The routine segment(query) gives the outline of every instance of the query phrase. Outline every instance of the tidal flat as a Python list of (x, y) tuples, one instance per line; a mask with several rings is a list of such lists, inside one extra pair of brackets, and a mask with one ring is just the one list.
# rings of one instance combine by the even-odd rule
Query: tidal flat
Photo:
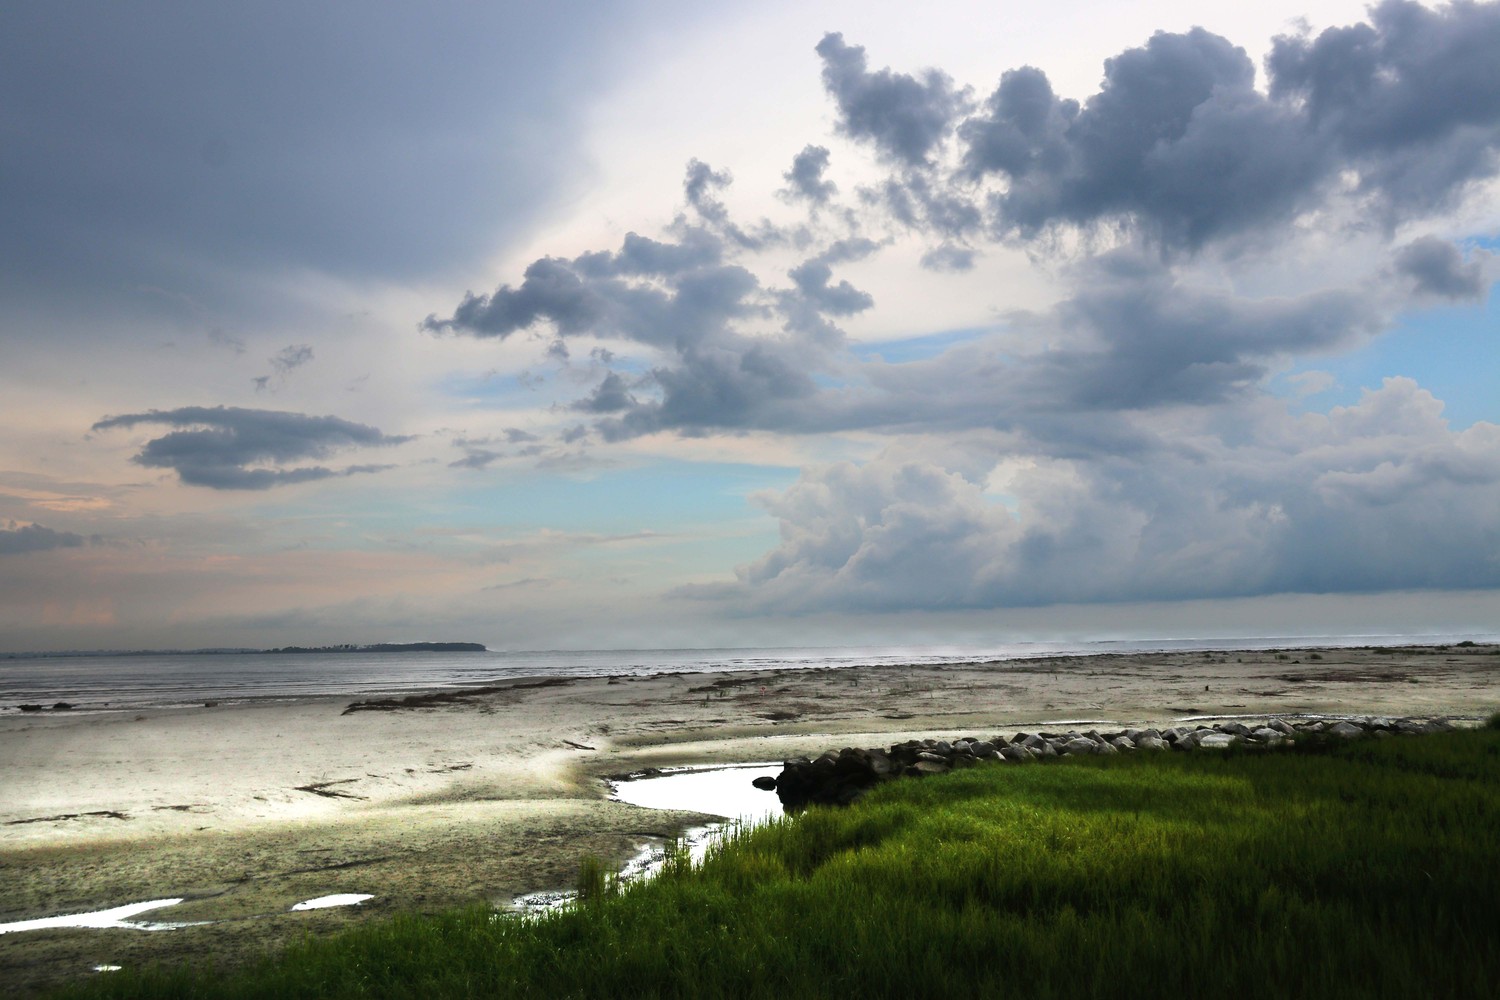
[[(710, 817), (698, 813), (657, 811), (608, 800), (602, 776), (647, 767), (779, 759), (826, 749), (1050, 723), (1165, 725), (1196, 717), (1336, 715), (1445, 716), (1477, 722), (1500, 704), (1500, 656), (1483, 647), (1223, 651), (1056, 658), (925, 667), (877, 667), (578, 679), (546, 686), (499, 685), (471, 697), (344, 714), (351, 700), (331, 698), (109, 716), (0, 718), (0, 754), (7, 762), (6, 796), (0, 810), (0, 923), (182, 896), (172, 919), (203, 923), (168, 931), (61, 929), (0, 936), (0, 983), (19, 993), (95, 977), (94, 967), (210, 959), (226, 967), (245, 965), (302, 939), (473, 907), (492, 913), (523, 893), (574, 886), (585, 856), (611, 865)], [(358, 906), (293, 912), (297, 902), (340, 892), (372, 895)]]

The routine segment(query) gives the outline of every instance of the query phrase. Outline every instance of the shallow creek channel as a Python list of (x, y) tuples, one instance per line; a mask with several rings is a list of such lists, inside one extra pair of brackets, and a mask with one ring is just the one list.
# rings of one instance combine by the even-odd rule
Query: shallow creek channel
[[(713, 841), (728, 824), (753, 825), (784, 815), (777, 793), (755, 788), (751, 782), (762, 776), (776, 777), (783, 769), (780, 763), (754, 763), (738, 765), (665, 769), (658, 774), (610, 782), (612, 799), (647, 808), (687, 811), (723, 816), (724, 821), (686, 830), (682, 837), (694, 862), (701, 861)], [(648, 845), (623, 865), (618, 875), (624, 883), (648, 878), (660, 871), (668, 856), (665, 845)], [(515, 897), (514, 907), (521, 912), (541, 912), (569, 903), (577, 894), (571, 891), (548, 891)]]

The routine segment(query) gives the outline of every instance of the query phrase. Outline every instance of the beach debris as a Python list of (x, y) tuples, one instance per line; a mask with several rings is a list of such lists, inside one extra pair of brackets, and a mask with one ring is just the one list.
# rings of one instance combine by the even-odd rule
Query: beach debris
[(69, 813), (40, 817), (34, 817), (8, 821), (3, 825), (21, 825), (37, 823), (65, 821), (96, 817), (127, 821), (131, 818), (125, 813), (114, 810), (98, 810), (78, 813)]
[(563, 739), (562, 742), (568, 746), (579, 750), (592, 751), (596, 750), (596, 747), (590, 746), (567, 739)]
[(811, 804), (847, 805), (881, 782), (901, 777), (921, 777), (988, 763), (1012, 764), (1068, 756), (1109, 755), (1147, 751), (1225, 750), (1232, 747), (1271, 748), (1291, 746), (1299, 739), (1329, 739), (1378, 738), (1440, 732), (1454, 728), (1451, 721), (1441, 718), (1409, 718), (1360, 717), (1292, 722), (1278, 718), (1251, 725), (1239, 720), (1167, 728), (1127, 729), (1115, 732), (1018, 732), (1009, 737), (910, 740), (884, 748), (845, 748), (828, 751), (815, 758), (798, 757), (785, 760), (779, 777), (754, 780), (756, 788), (775, 791), (785, 809), (792, 812)]
[(294, 790), (306, 792), (324, 797), (361, 800), (367, 798), (333, 787), (339, 785), (351, 783), (361, 779), (355, 778), (310, 783), (302, 786), (295, 786)]

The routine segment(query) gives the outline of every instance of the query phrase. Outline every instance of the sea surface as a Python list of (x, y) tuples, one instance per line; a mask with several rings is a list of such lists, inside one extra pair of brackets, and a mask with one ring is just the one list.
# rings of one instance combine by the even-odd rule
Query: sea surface
[(659, 673), (822, 668), (858, 665), (940, 664), (1087, 654), (1234, 649), (1270, 649), (1303, 646), (1344, 647), (1500, 641), (1500, 634), (1478, 635), (1422, 635), (1294, 636), (998, 643), (980, 646), (787, 647), (748, 649), (691, 649), (438, 653), (168, 653), (0, 655), (0, 715), (18, 714), (20, 704), (70, 704), (73, 711), (106, 712), (202, 706), (207, 700), (225, 704), (262, 699), (291, 699), (330, 695), (354, 698), (480, 686), (521, 678), (644, 675)]

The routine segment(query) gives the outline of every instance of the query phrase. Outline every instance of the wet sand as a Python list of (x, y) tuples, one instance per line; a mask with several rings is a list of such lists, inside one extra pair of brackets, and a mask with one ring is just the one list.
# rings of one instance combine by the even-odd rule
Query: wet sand
[[(209, 922), (170, 931), (58, 929), (0, 935), (0, 987), (24, 991), (91, 973), (94, 966), (203, 958), (241, 961), (296, 938), (400, 911), (429, 912), (469, 902), (505, 907), (516, 894), (570, 886), (582, 856), (622, 860), (650, 840), (669, 838), (703, 816), (648, 810), (608, 800), (602, 776), (652, 766), (773, 760), (843, 745), (876, 745), (916, 736), (1006, 733), (1047, 723), (1165, 724), (1192, 717), (1327, 715), (1443, 716), (1477, 721), (1500, 708), (1500, 648), (1340, 649), (1110, 655), (947, 666), (798, 669), (506, 684), (463, 698), (411, 698), (380, 708), (346, 713), (349, 699), (319, 699), (113, 715), (0, 715), (0, 923), (180, 896), (187, 902), (149, 914), (151, 920)], [(296, 902), (335, 893), (373, 893), (362, 906), (290, 912)]]

